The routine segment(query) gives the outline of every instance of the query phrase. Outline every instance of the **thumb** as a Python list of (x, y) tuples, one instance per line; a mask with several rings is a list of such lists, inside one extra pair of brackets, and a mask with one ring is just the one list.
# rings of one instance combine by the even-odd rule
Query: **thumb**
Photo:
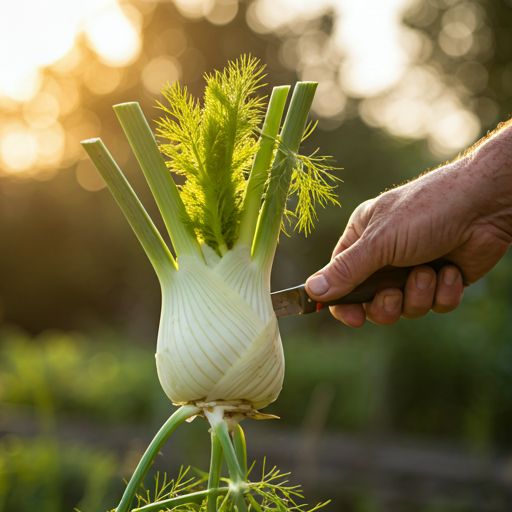
[(382, 251), (376, 251), (374, 246), (372, 246), (364, 236), (349, 247), (335, 256), (329, 264), (309, 278), (306, 283), (306, 289), (308, 294), (314, 299), (324, 302), (342, 297), (349, 293), (371, 275), (388, 263), (382, 261)]

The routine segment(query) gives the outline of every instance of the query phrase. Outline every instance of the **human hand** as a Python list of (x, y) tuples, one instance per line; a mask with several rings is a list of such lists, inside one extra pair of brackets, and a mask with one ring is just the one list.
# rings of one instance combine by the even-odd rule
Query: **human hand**
[[(484, 276), (503, 257), (512, 241), (512, 130), (510, 126), (497, 133), (464, 157), (362, 204), (354, 211), (344, 232), (335, 249), (330, 263), (307, 280), (307, 292), (316, 300), (327, 301), (346, 295), (373, 273), (386, 266), (415, 266), (408, 278), (404, 292), (397, 289), (382, 289), (370, 303), (332, 306), (331, 311), (336, 318), (353, 327), (361, 327), (367, 318), (380, 325), (392, 325), (402, 316), (406, 318), (418, 318), (425, 315), (430, 309), (438, 313), (446, 313), (456, 308), (462, 299), (464, 288)], [(420, 264), (442, 257), (457, 265), (444, 267), (437, 276), (432, 268)]]

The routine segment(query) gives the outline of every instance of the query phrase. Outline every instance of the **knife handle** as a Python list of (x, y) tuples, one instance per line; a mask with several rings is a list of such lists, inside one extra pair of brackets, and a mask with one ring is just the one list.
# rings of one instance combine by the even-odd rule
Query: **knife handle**
[[(376, 272), (372, 275), (348, 294), (338, 299), (323, 303), (321, 302), (316, 303), (315, 308), (316, 312), (324, 307), (342, 304), (359, 303), (363, 303), (370, 302), (381, 289), (392, 288), (397, 288), (403, 291), (405, 287), (408, 276), (414, 267), (394, 267), (390, 266)], [(438, 273), (444, 265), (455, 265), (447, 260), (440, 258), (424, 264), (434, 269)], [(314, 301), (310, 299), (310, 307), (307, 309), (312, 309)]]

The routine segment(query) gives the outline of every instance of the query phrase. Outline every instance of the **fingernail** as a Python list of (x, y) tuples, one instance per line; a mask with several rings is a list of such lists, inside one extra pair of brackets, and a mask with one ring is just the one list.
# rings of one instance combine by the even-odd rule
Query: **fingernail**
[(401, 294), (391, 293), (384, 297), (384, 307), (385, 311), (390, 313), (395, 311), (397, 309), (401, 302)]
[(323, 295), (328, 291), (330, 287), (328, 283), (322, 273), (318, 275), (313, 277), (308, 281), (308, 287), (311, 292), (315, 295)]
[(443, 281), (446, 285), (450, 286), (454, 284), (456, 281), (458, 276), (458, 272), (454, 269), (453, 268), (449, 268), (445, 270), (443, 277)]
[(425, 272), (418, 272), (416, 275), (416, 287), (423, 291), (428, 289), (432, 283), (433, 277), (431, 273)]

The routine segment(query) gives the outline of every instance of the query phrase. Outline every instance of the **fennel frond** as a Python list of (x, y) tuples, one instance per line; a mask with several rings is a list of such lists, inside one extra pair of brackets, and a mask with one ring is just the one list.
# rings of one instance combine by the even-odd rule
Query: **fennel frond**
[(235, 62), (231, 62), (223, 72), (216, 71), (205, 77), (207, 82), (203, 107), (189, 96), (186, 88), (182, 89), (177, 82), (163, 90), (167, 103), (158, 106), (168, 115), (159, 121), (158, 135), (167, 142), (160, 146), (163, 153), (171, 159), (168, 164), (172, 171), (185, 176), (187, 180), (181, 189), (181, 196), (189, 214), (188, 222), (201, 242), (205, 243), (222, 255), (232, 248), (238, 237), (241, 210), (247, 175), (258, 147), (255, 132), (263, 117), (264, 99), (252, 96), (261, 85), (263, 70), (257, 59), (244, 56)]

